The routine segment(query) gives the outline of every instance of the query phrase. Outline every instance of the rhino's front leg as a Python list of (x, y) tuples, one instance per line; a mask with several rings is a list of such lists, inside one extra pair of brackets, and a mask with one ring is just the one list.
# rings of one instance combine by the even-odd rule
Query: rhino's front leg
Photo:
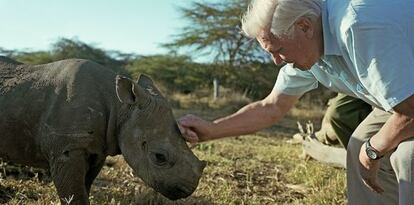
[(85, 205), (89, 204), (89, 194), (85, 185), (85, 178), (88, 171), (88, 167), (87, 154), (82, 150), (72, 150), (70, 151), (66, 151), (56, 158), (55, 158), (51, 164), (50, 169), (53, 180), (62, 204), (68, 204), (70, 201), (70, 205)]
[(90, 157), (88, 161), (89, 161), (89, 169), (87, 173), (86, 172), (85, 183), (88, 195), (90, 192), (91, 186), (94, 180), (97, 176), (102, 168), (105, 162), (105, 158), (101, 159), (97, 159), (97, 157), (93, 156), (94, 157)]

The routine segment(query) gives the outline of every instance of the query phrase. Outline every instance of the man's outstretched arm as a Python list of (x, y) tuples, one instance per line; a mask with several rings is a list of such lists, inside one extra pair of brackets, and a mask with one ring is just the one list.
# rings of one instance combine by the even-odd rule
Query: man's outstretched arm
[(297, 101), (300, 96), (295, 96), (283, 94), (273, 88), (273, 91), (263, 100), (251, 103), (242, 108), (235, 113), (225, 117), (217, 119), (212, 122), (204, 120), (194, 115), (186, 115), (178, 120), (183, 134), (187, 141), (192, 142), (206, 141), (230, 136), (234, 136), (256, 132), (257, 131), (270, 126), (285, 116), (285, 115)]

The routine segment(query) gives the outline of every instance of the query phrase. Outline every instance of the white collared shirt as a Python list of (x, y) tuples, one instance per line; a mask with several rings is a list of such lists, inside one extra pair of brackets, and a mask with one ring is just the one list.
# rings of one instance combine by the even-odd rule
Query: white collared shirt
[(322, 21), (324, 37), (324, 56), (308, 71), (302, 71), (287, 64), (280, 71), (274, 88), (285, 94), (292, 95), (300, 95), (317, 87), (318, 82), (332, 90), (360, 98), (373, 105), (388, 111), (405, 99), (414, 94), (414, 11), (414, 1), (410, 0), (353, 0), (349, 1), (341, 0), (325, 0), (323, 4)]

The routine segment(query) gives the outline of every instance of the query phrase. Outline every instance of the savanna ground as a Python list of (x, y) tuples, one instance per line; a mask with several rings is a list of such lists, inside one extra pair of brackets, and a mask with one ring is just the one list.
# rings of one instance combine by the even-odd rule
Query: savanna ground
[[(345, 185), (345, 171), (322, 164), (316, 161), (299, 157), (302, 152), (301, 145), (287, 143), (292, 135), (297, 132), (296, 121), (302, 121), (313, 120), (317, 128), (322, 114), (322, 109), (294, 108), (286, 119), (271, 128), (255, 134), (213, 141), (196, 145), (192, 150), (200, 159), (208, 161), (208, 165), (197, 189), (190, 197), (176, 201), (170, 201), (148, 187), (138, 178), (133, 176), (132, 172), (121, 156), (109, 157), (104, 167), (94, 182), (90, 197), (91, 204), (127, 205), (132, 204), (155, 205), (167, 204), (176, 205), (203, 204), (207, 205), (214, 204), (220, 205), (235, 204), (313, 204), (346, 204)], [(0, 167), (0, 204), (9, 204), (13, 205), (22, 204), (60, 204), (53, 184), (44, 172), (23, 167), (10, 168), (7, 163), (2, 163)], [(181, 116), (186, 113), (191, 113), (212, 119), (232, 112), (249, 101), (242, 96), (232, 94), (234, 96), (227, 96), (213, 102), (210, 97), (191, 95), (170, 95), (176, 117)]]

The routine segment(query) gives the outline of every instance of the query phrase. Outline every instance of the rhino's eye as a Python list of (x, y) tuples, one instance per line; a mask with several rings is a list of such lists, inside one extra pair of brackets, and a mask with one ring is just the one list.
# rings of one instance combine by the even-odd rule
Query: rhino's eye
[(163, 166), (167, 164), (168, 160), (168, 154), (164, 152), (160, 151), (162, 152), (151, 152), (151, 159), (153, 163), (159, 166)]

